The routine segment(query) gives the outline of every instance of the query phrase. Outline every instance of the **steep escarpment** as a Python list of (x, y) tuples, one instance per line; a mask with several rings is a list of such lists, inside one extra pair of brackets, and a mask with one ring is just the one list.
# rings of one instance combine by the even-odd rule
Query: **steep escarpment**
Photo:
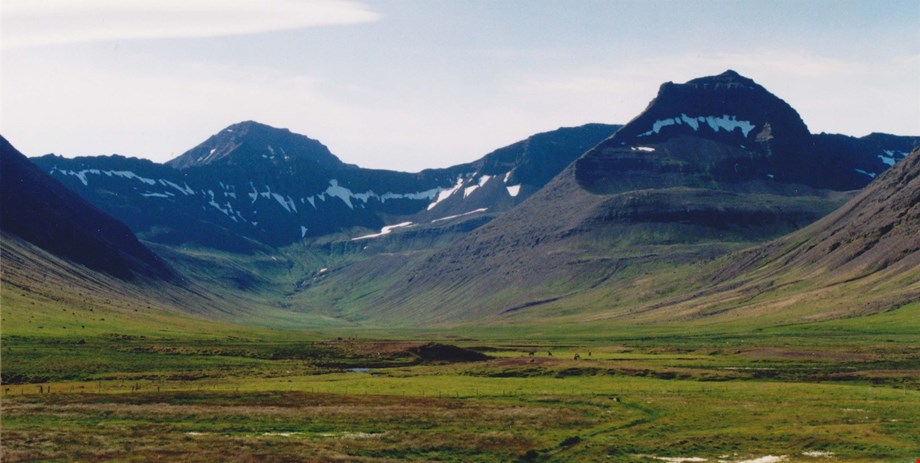
[(0, 154), (2, 178), (0, 196), (0, 224), (4, 233), (10, 233), (54, 255), (95, 270), (126, 280), (138, 278), (167, 279), (177, 278), (173, 271), (153, 253), (140, 243), (128, 227), (87, 202), (36, 167), (4, 138), (0, 137)]

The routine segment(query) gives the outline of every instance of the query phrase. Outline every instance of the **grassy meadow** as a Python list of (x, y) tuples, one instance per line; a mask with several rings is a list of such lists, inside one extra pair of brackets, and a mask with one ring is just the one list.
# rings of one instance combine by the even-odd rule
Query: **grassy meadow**
[[(614, 461), (643, 462), (916, 461), (920, 441), (920, 350), (918, 304), (873, 316), (767, 328), (747, 326), (698, 327), (690, 333), (662, 325), (627, 327), (601, 323), (575, 326), (503, 326), (414, 330), (382, 330), (335, 327), (295, 331), (203, 321), (176, 314), (133, 317), (104, 308), (88, 317), (50, 301), (12, 297), (4, 294), (2, 337), (2, 461), (326, 461), (575, 462)], [(489, 355), (490, 360), (470, 362), (421, 355), (413, 349), (428, 343), (449, 344)]]

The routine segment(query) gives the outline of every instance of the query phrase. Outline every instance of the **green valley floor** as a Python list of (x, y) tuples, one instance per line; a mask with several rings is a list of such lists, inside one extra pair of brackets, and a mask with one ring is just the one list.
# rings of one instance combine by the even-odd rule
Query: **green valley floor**
[[(152, 325), (121, 332), (111, 324), (87, 334), (18, 321), (6, 308), (2, 345), (2, 461), (119, 461), (516, 462), (823, 462), (916, 461), (920, 453), (920, 346), (917, 304), (894, 311), (861, 318), (767, 328), (697, 328), (692, 332), (664, 326), (503, 327), (424, 330), (285, 331), (213, 324), (208, 330), (161, 332)], [(490, 358), (471, 362), (477, 351)]]

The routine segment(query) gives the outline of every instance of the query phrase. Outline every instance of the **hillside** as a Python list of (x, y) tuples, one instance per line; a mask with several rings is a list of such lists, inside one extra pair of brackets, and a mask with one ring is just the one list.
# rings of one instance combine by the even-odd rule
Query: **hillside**
[[(750, 326), (785, 325), (819, 321), (844, 317), (867, 316), (900, 308), (920, 300), (920, 148), (916, 150), (837, 210), (809, 226), (773, 241), (696, 266), (677, 267), (667, 272), (652, 273), (635, 280), (628, 288), (610, 288), (583, 295), (577, 303), (585, 308), (575, 319), (594, 323), (635, 324), (666, 324), (686, 326), (740, 324)], [(530, 317), (552, 316), (553, 308), (547, 307)]]
[[(2, 294), (4, 337), (13, 334), (59, 334), (74, 336), (130, 331), (169, 330), (184, 332), (197, 332), (240, 328), (226, 323), (244, 323), (249, 325), (324, 326), (336, 323), (332, 320), (294, 314), (279, 309), (274, 302), (226, 285), (225, 281), (239, 276), (232, 273), (218, 284), (201, 277), (180, 259), (175, 259), (175, 249), (158, 246), (156, 254), (137, 239), (127, 227), (87, 202), (35, 166), (0, 136), (0, 207), (0, 275)], [(199, 271), (230, 273), (229, 265), (199, 262)]]
[(131, 280), (139, 277), (160, 280), (176, 279), (176, 275), (167, 265), (141, 243), (127, 227), (87, 202), (36, 167), (4, 138), (0, 137), (0, 170), (2, 177), (0, 184), (0, 226), (5, 234), (15, 235), (52, 254), (97, 271), (103, 272), (124, 280)]
[[(706, 283), (716, 287), (706, 293), (717, 293), (723, 298), (756, 294), (757, 304), (749, 303), (742, 310), (757, 310), (759, 306), (768, 306), (781, 313), (786, 312), (807, 300), (809, 319), (869, 314), (892, 309), (920, 300), (920, 149), (915, 149), (908, 157), (883, 174), (857, 196), (836, 211), (812, 225), (783, 238), (740, 254), (713, 274)], [(700, 300), (684, 302), (698, 306), (714, 297), (707, 295)], [(784, 288), (791, 285), (802, 289), (790, 294)]]
[(777, 266), (776, 273), (791, 268), (818, 272), (833, 280), (862, 278), (882, 270), (908, 270), (920, 267), (920, 179), (920, 149), (915, 149), (908, 157), (883, 174), (844, 206), (807, 228), (750, 252), (750, 260), (740, 263), (737, 268), (729, 271), (741, 272), (772, 265)]

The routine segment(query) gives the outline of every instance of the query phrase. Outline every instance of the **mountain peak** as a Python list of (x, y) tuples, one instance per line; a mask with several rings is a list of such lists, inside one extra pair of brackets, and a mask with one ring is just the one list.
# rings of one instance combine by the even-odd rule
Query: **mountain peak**
[(291, 133), (289, 129), (285, 128), (279, 128), (251, 120), (246, 120), (231, 125), (222, 130), (221, 132), (235, 133), (238, 135), (245, 134), (251, 132), (263, 132), (270, 133), (274, 132), (279, 133)]
[(314, 163), (321, 167), (328, 168), (340, 167), (344, 164), (329, 151), (327, 147), (318, 141), (303, 135), (294, 133), (285, 128), (277, 128), (254, 121), (248, 120), (228, 126), (199, 145), (166, 164), (181, 170), (194, 167), (200, 167), (220, 163), (250, 166), (254, 163), (263, 164), (279, 164), (295, 160)]
[(695, 84), (716, 83), (741, 85), (750, 86), (756, 85), (756, 83), (751, 79), (740, 74), (733, 70), (729, 69), (722, 73), (714, 76), (707, 76), (694, 79), (688, 81), (688, 84)]
[(696, 78), (682, 84), (669, 82), (662, 85), (656, 97), (643, 112), (617, 133), (614, 138), (618, 144), (625, 145), (661, 142), (676, 136), (687, 135), (699, 136), (735, 145), (743, 145), (767, 150), (766, 144), (786, 143), (797, 144), (810, 136), (808, 129), (796, 111), (788, 104), (751, 79), (743, 76), (732, 70), (728, 70), (719, 75)]

